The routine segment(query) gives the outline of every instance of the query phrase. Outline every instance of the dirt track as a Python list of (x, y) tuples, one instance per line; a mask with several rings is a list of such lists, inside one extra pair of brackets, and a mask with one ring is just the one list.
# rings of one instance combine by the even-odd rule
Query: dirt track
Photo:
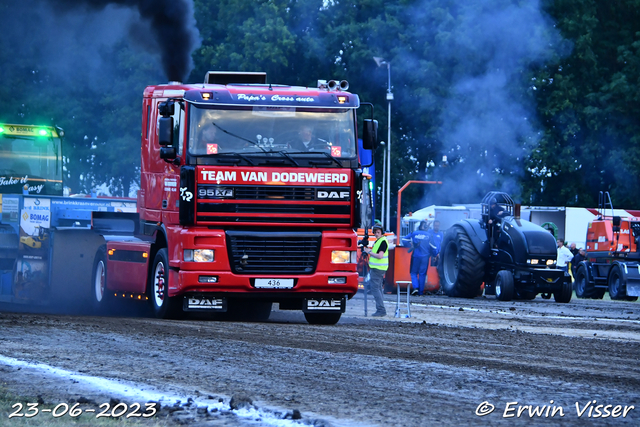
[[(535, 301), (502, 303), (490, 297), (467, 300), (430, 296), (414, 300), (411, 319), (394, 319), (395, 296), (386, 295), (389, 318), (378, 320), (363, 317), (362, 295), (349, 302), (348, 310), (338, 325), (331, 327), (307, 326), (301, 313), (275, 311), (267, 323), (217, 322), (202, 320), (169, 321), (135, 317), (100, 317), (0, 312), (0, 356), (39, 363), (91, 376), (118, 379), (195, 399), (228, 402), (231, 396), (252, 398), (255, 408), (275, 408), (283, 417), (299, 409), (304, 424), (356, 425), (505, 424), (540, 422), (573, 425), (637, 425), (640, 421), (640, 303), (576, 300), (561, 305), (538, 297)], [(86, 397), (97, 402), (108, 401), (116, 392), (106, 389), (91, 389), (72, 381), (62, 382), (27, 368), (8, 365), (0, 362), (0, 379), (20, 395), (41, 396), (45, 402), (53, 403)], [(160, 414), (171, 422), (194, 423), (201, 425), (255, 425), (254, 421), (215, 414), (193, 409), (172, 414), (165, 410)], [(577, 411), (595, 399), (598, 404), (627, 406), (627, 416), (588, 419), (589, 408), (579, 418)], [(480, 417), (475, 412), (484, 401), (496, 407), (493, 413)], [(541, 409), (543, 416), (530, 416), (527, 408), (517, 417), (519, 404)]]

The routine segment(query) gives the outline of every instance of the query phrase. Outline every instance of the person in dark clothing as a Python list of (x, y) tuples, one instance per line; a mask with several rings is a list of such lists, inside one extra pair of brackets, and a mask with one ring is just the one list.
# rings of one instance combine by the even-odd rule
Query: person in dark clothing
[(586, 251), (582, 248), (578, 249), (578, 253), (574, 256), (570, 262), (571, 264), (571, 271), (574, 278), (575, 280), (577, 269), (579, 266), (580, 262), (581, 262), (586, 259)]
[(576, 246), (576, 243), (572, 243), (569, 245), (569, 249), (574, 256), (578, 254), (579, 252), (579, 251)]
[(490, 224), (498, 222), (503, 218), (508, 215), (508, 213), (503, 206), (498, 204), (496, 198), (492, 198), (489, 213), (489, 222)]
[(499, 226), (500, 220), (508, 215), (508, 213), (504, 207), (498, 204), (495, 197), (491, 199), (489, 213), (489, 217), (488, 224), (492, 231), (492, 235), (494, 236), (494, 242), (498, 240), (500, 230)]
[(300, 138), (298, 141), (294, 141), (289, 144), (292, 151), (298, 151), (302, 152), (307, 151), (319, 151), (328, 150), (330, 147), (327, 141), (321, 139), (314, 136), (313, 128), (308, 125), (303, 125), (300, 129), (298, 134)]
[(404, 237), (403, 241), (409, 244), (412, 250), (410, 273), (413, 288), (412, 295), (423, 295), (430, 256), (436, 256), (435, 249), (430, 243), (430, 234), (428, 230), (428, 222), (423, 220), (420, 224), (419, 229)]
[(441, 248), (441, 244), (443, 240), (444, 236), (442, 231), (440, 231), (440, 221), (436, 219), (433, 223), (433, 228), (429, 229), (430, 239), (430, 243), (436, 255), (431, 257), (431, 266), (437, 266), (439, 259), (439, 255)]

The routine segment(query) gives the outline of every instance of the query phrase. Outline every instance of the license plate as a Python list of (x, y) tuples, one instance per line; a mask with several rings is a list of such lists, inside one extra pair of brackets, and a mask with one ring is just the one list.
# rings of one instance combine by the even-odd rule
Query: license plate
[(294, 284), (294, 279), (255, 279), (255, 288), (280, 289), (289, 289), (293, 288)]

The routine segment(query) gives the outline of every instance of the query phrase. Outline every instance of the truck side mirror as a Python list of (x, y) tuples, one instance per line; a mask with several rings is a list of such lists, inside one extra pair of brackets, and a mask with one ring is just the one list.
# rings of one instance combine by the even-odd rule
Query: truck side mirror
[(158, 104), (158, 110), (161, 116), (166, 117), (168, 117), (174, 115), (175, 107), (175, 103), (171, 101), (165, 101)]
[(162, 146), (173, 146), (173, 117), (160, 117), (158, 127), (158, 143)]
[(177, 158), (177, 152), (176, 148), (171, 146), (172, 147), (161, 147), (160, 152), (160, 158), (164, 160), (173, 160)]
[(377, 134), (378, 124), (377, 120), (367, 119), (363, 119), (363, 136), (362, 140), (364, 149), (374, 150), (377, 148), (378, 144)]

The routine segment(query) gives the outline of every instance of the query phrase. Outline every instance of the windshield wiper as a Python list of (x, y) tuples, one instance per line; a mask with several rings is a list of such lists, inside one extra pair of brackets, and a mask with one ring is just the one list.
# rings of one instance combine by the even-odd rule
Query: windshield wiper
[(261, 149), (263, 152), (267, 152), (266, 150), (257, 143), (256, 142), (244, 137), (235, 134), (224, 129), (218, 125), (214, 122), (211, 122), (213, 126), (225, 133), (231, 136), (250, 143)]
[(292, 157), (285, 151), (279, 151), (276, 153), (280, 154), (288, 159), (297, 166), (300, 167), (300, 164)]
[(331, 160), (335, 162), (338, 166), (342, 167), (342, 164), (328, 153), (324, 151), (301, 151), (297, 152), (288, 152), (288, 154), (321, 154), (327, 157)]
[(241, 159), (245, 160), (245, 161), (253, 166), (256, 166), (256, 163), (255, 163), (250, 159), (244, 155), (240, 153), (236, 152), (227, 152), (223, 153), (218, 153), (218, 156), (223, 155), (234, 155)]

